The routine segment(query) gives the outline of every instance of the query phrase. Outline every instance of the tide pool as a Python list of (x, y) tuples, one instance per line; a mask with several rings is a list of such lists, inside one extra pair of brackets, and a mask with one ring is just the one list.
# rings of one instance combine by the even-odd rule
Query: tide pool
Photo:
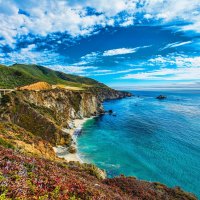
[[(183, 91), (163, 92), (143, 91), (137, 92), (133, 92), (136, 96), (129, 98), (108, 101), (104, 102), (105, 111), (111, 109), (116, 113), (116, 117), (108, 114), (89, 120), (84, 124), (82, 134), (78, 139), (78, 149), (81, 159), (87, 162), (96, 164), (99, 167), (106, 170), (109, 177), (111, 177), (123, 174), (127, 176), (136, 176), (137, 178), (152, 181), (157, 181), (165, 184), (171, 187), (180, 186), (185, 190), (194, 193), (200, 197), (200, 192), (199, 188), (200, 184), (200, 93), (197, 91)], [(154, 98), (160, 94), (167, 95), (167, 100), (158, 100)]]

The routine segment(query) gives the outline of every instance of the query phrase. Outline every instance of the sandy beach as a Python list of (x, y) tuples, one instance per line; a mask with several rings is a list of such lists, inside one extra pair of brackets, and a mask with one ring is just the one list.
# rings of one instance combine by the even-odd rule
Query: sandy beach
[[(73, 120), (70, 124), (71, 129), (63, 129), (63, 131), (65, 131), (71, 135), (73, 140), (73, 145), (77, 150), (76, 138), (77, 136), (75, 135), (76, 131), (80, 131), (80, 130), (85, 122), (90, 119), (93, 119), (91, 118), (85, 118), (81, 119), (77, 119)], [(69, 153), (67, 148), (63, 146), (62, 146), (53, 147), (53, 148), (58, 157), (63, 158), (69, 162), (70, 161), (78, 161), (82, 163), (84, 162), (79, 158), (78, 152), (74, 153)]]

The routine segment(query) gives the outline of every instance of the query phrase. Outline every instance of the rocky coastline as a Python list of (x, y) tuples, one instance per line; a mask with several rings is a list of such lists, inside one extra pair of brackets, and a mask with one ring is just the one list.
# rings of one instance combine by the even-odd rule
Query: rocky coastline
[[(97, 91), (73, 91), (62, 89), (56, 89), (33, 91), (24, 90), (16, 91), (10, 93), (4, 96), (2, 100), (2, 105), (0, 109), (0, 117), (2, 122), (8, 122), (20, 127), (33, 134), (40, 137), (45, 141), (49, 143), (52, 147), (61, 146), (66, 146), (67, 148), (72, 150), (71, 146), (74, 147), (73, 134), (72, 134), (79, 125), (79, 124), (72, 125), (74, 121), (78, 120), (80, 124), (87, 118), (94, 117), (105, 112), (102, 106), (102, 102), (107, 99), (112, 99), (123, 98), (127, 96), (131, 96), (131, 94), (124, 92), (119, 92), (115, 90), (110, 89), (106, 90), (102, 88), (99, 94), (100, 89)], [(74, 154), (76, 151), (74, 149)]]
[[(143, 181), (138, 180), (133, 177), (117, 177), (113, 179), (106, 178), (105, 172), (93, 165), (84, 163), (81, 164), (79, 158), (75, 155), (69, 154), (69, 148), (74, 146), (73, 136), (74, 130), (90, 117), (94, 117), (105, 112), (102, 106), (103, 101), (109, 99), (117, 99), (131, 96), (131, 93), (119, 92), (114, 90), (106, 91), (101, 90), (101, 95), (96, 91), (70, 91), (62, 89), (50, 89), (52, 90), (34, 91), (15, 91), (5, 95), (1, 98), (0, 115), (0, 154), (1, 161), (0, 166), (0, 189), (1, 195), (8, 197), (24, 197), (31, 200), (34, 195), (35, 199), (43, 198), (54, 199), (68, 199), (72, 198), (91, 199), (119, 199), (123, 200), (128, 199), (171, 199), (196, 200), (195, 196), (189, 193), (183, 191), (179, 188), (169, 188), (162, 184)], [(23, 194), (12, 192), (20, 188), (27, 188), (22, 190)], [(29, 171), (24, 175), (19, 175), (18, 171)], [(63, 154), (63, 147), (65, 147), (63, 156), (58, 157), (59, 153)], [(6, 182), (7, 187), (3, 189), (2, 185)], [(5, 166), (11, 166), (7, 170), (5, 173)], [(17, 184), (13, 185), (12, 183), (14, 179)], [(56, 150), (55, 147), (62, 147)], [(107, 113), (112, 113), (110, 109)], [(13, 171), (14, 168), (19, 169)]]
[(0, 85), (3, 95), (0, 95), (0, 199), (49, 199), (53, 200), (68, 199), (104, 199), (108, 200), (145, 199), (152, 200), (159, 199), (196, 200), (197, 198), (192, 194), (185, 192), (178, 187), (170, 188), (160, 183), (156, 183), (138, 180), (134, 177), (119, 176), (111, 179), (106, 177), (104, 171), (91, 164), (81, 163), (76, 153), (75, 135), (79, 134), (82, 123), (89, 118), (107, 113), (114, 116), (116, 115), (112, 110), (104, 111), (101, 103), (106, 100), (130, 97), (131, 93), (114, 90), (103, 84), (89, 78), (66, 74), (36, 65), (16, 64), (10, 67), (0, 65)]

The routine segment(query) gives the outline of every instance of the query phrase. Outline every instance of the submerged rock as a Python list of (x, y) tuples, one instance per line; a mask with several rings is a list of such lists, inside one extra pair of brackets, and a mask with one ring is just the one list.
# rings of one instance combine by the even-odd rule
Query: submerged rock
[(108, 113), (111, 114), (113, 113), (113, 110), (109, 110)]
[(160, 95), (155, 98), (161, 100), (168, 98), (167, 97), (163, 95)]

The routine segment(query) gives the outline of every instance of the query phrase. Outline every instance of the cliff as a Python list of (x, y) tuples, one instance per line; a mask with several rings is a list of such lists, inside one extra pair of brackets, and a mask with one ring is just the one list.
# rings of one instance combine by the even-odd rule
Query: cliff
[(87, 88), (87, 90), (96, 95), (98, 99), (102, 102), (106, 100), (118, 99), (127, 97), (131, 97), (132, 95), (131, 93), (123, 91), (119, 91), (109, 88), (98, 88), (90, 87), (92, 88)]
[(0, 118), (2, 122), (8, 122), (23, 129), (31, 134), (40, 138), (44, 141), (50, 143), (48, 144), (52, 147), (59, 145), (64, 145), (70, 147), (73, 141), (69, 133), (63, 130), (71, 129), (70, 125), (74, 119), (81, 119), (87, 117), (95, 116), (103, 112), (103, 108), (101, 103), (104, 99), (115, 98), (121, 98), (127, 96), (127, 94), (122, 92), (118, 92), (111, 89), (107, 91), (102, 89), (102, 93), (98, 93), (98, 91), (71, 91), (63, 89), (59, 89), (55, 89), (45, 90), (36, 91), (26, 90), (15, 91), (6, 95), (4, 95), (1, 101), (0, 114)]
[(58, 145), (65, 145), (70, 146), (72, 142), (71, 136), (63, 131), (63, 127), (68, 128), (70, 123), (73, 119), (93, 116), (97, 115), (103, 111), (101, 101), (108, 99), (122, 98), (131, 95), (128, 93), (111, 90), (70, 91), (62, 89), (50, 89), (52, 90), (30, 91), (16, 91), (6, 95), (1, 99), (0, 114), (0, 177), (0, 198), (25, 199), (102, 199), (110, 200), (115, 199), (121, 200), (132, 199), (144, 199), (153, 200), (158, 199), (195, 200), (197, 197), (183, 191), (179, 188), (169, 188), (159, 183), (152, 183), (138, 180), (133, 177), (117, 177), (113, 179), (102, 179), (101, 171), (93, 165), (73, 162), (68, 163), (61, 159), (57, 158), (53, 150), (53, 146)]
[[(26, 83), (30, 85), (25, 87), (26, 90), (17, 90), (2, 96), (0, 100), (0, 199), (60, 199), (58, 200), (67, 199), (73, 200), (78, 199), (103, 199), (110, 200), (114, 199), (118, 200), (135, 199), (153, 200), (157, 199), (192, 200), (197, 199), (193, 195), (185, 192), (178, 188), (169, 188), (159, 183), (152, 183), (138, 180), (133, 177), (126, 177), (122, 176), (111, 179), (102, 179), (102, 171), (93, 165), (89, 164), (81, 164), (78, 162), (68, 162), (56, 156), (53, 147), (57, 145), (64, 145), (68, 147), (72, 146), (72, 138), (68, 131), (71, 127), (71, 122), (75, 119), (93, 116), (103, 113), (102, 103), (104, 100), (122, 98), (132, 96), (127, 92), (122, 92), (114, 90), (106, 86), (91, 79), (69, 75), (63, 73), (50, 70), (40, 66), (15, 65), (10, 69), (0, 66), (2, 74), (0, 72), (0, 87), (5, 86), (8, 88), (15, 86), (20, 87)], [(71, 88), (76, 86), (76, 90), (68, 90), (64, 87), (69, 85)], [(41, 81), (47, 81), (48, 84), (44, 82), (42, 89), (38, 90), (38, 86), (41, 86)], [(57, 86), (62, 83), (63, 89)], [(51, 87), (46, 88), (49, 83)], [(11, 79), (11, 83), (7, 82)]]

